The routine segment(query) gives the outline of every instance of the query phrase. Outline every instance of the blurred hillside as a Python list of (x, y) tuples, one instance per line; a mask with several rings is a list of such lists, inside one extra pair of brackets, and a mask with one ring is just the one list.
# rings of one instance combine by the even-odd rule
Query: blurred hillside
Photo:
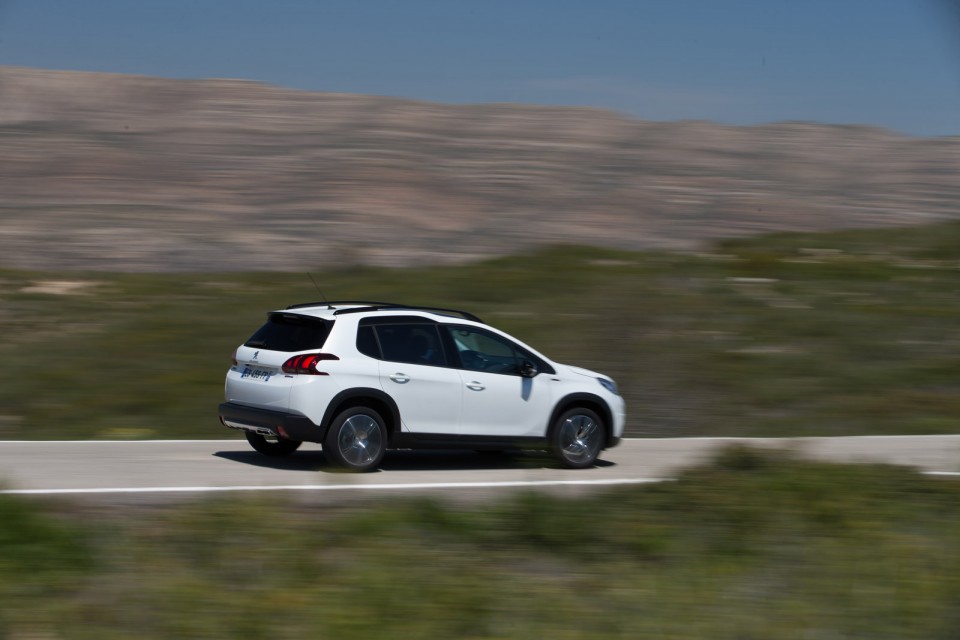
[(695, 249), (708, 239), (782, 230), (804, 231), (913, 224), (960, 218), (960, 138), (914, 138), (875, 128), (794, 123), (736, 128), (701, 122), (652, 123), (594, 109), (507, 105), (451, 106), (372, 96), (304, 92), (236, 80), (180, 80), (0, 67), (0, 266), (29, 269), (66, 268), (132, 271), (237, 270), (302, 270), (344, 264), (406, 265), (467, 260), (514, 252), (537, 244), (574, 242), (630, 249)]

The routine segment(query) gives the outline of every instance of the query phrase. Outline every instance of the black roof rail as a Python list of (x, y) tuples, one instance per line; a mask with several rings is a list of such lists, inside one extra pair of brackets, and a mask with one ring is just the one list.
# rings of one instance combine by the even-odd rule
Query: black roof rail
[(410, 308), (420, 310), (435, 312), (445, 315), (451, 314), (458, 315), (463, 318), (477, 323), (486, 324), (482, 319), (472, 313), (460, 310), (435, 307), (415, 306)]
[(437, 307), (384, 303), (369, 303), (368, 306), (357, 307), (335, 310), (334, 315), (386, 310), (409, 310), (434, 312), (445, 315), (455, 315), (474, 322), (487, 324), (474, 314), (460, 310)]
[(343, 309), (335, 309), (334, 315), (384, 310), (416, 310), (434, 312), (446, 315), (456, 315), (468, 320), (483, 324), (487, 324), (474, 314), (460, 310), (446, 308), (403, 304), (390, 302), (355, 300), (333, 300), (331, 301), (324, 301), (301, 303), (286, 307), (287, 310), (318, 306), (326, 307), (332, 309), (341, 305), (358, 305)]
[(361, 300), (363, 301), (351, 300), (337, 300), (329, 301), (325, 300), (315, 302), (299, 303), (286, 307), (286, 309), (293, 309), (318, 306), (326, 306), (332, 308), (338, 305), (360, 305), (376, 307), (389, 306), (399, 306), (394, 303)]

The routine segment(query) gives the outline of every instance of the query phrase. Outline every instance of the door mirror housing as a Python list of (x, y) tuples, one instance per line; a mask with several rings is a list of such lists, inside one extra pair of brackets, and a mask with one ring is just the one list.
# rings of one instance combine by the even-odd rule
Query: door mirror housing
[(529, 378), (535, 377), (539, 372), (539, 371), (535, 363), (530, 360), (524, 360), (521, 365), (520, 374), (522, 377)]

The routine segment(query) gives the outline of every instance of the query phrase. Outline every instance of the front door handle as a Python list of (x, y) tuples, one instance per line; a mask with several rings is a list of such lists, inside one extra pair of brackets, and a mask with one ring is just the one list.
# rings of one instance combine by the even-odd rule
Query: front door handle
[(466, 385), (468, 389), (476, 391), (481, 391), (485, 389), (485, 386), (479, 382), (475, 381)]
[(393, 381), (399, 384), (404, 384), (410, 381), (410, 377), (403, 373), (398, 373), (392, 374), (388, 377)]

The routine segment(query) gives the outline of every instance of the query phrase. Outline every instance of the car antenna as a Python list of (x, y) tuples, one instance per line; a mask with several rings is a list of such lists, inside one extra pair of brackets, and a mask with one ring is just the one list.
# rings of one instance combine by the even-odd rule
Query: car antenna
[(327, 304), (328, 309), (334, 308), (328, 302), (326, 297), (311, 274), (308, 271), (307, 275), (320, 295), (324, 303)]

